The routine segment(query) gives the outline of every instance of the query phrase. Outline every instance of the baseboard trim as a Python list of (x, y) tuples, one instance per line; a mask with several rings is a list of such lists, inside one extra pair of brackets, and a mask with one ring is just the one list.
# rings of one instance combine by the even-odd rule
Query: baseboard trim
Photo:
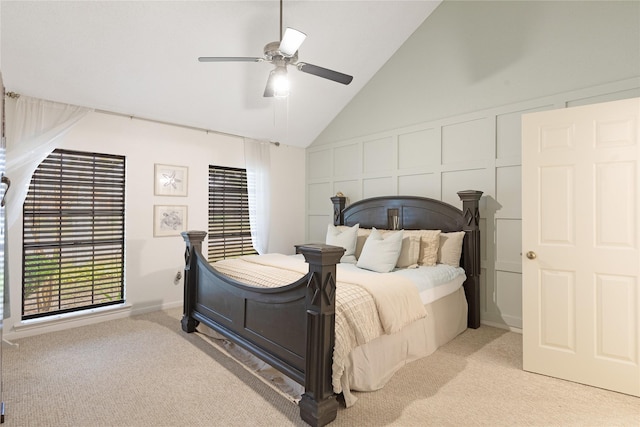
[(512, 332), (522, 334), (522, 330), (521, 328), (517, 328), (501, 323), (484, 320), (481, 320), (481, 324), (485, 325), (502, 329), (508, 330)]
[(142, 314), (154, 311), (176, 308), (182, 306), (182, 300), (168, 303), (145, 305), (125, 304), (80, 311), (81, 312), (70, 313), (20, 322), (20, 324), (14, 325), (11, 330), (5, 330), (3, 334), (3, 339), (10, 342), (19, 339), (42, 334), (70, 329), (74, 328), (98, 323)]

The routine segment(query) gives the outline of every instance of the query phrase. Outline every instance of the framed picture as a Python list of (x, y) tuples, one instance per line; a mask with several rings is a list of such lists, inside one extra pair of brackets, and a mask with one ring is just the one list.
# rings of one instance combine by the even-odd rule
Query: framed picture
[(154, 228), (154, 237), (174, 236), (178, 235), (182, 232), (187, 230), (187, 205), (154, 205), (154, 220), (153, 224)]
[(154, 194), (162, 196), (187, 196), (188, 180), (188, 167), (160, 164), (154, 164)]

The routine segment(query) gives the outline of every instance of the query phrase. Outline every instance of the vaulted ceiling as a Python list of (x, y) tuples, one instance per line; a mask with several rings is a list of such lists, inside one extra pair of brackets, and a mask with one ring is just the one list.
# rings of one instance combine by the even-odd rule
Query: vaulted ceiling
[(266, 43), (280, 40), (280, 5), (278, 0), (244, 1), (4, 1), (0, 2), (0, 65), (6, 89), (23, 95), (94, 108), (126, 115), (307, 147), (441, 2), (426, 0), (400, 1), (284, 0), (283, 5), (283, 26), (296, 28), (308, 35), (299, 51), (299, 60), (351, 75), (354, 81), (347, 86), (290, 68), (291, 95), (285, 99), (263, 98), (263, 91), (272, 65), (266, 62), (201, 63), (196, 59), (201, 56), (234, 56), (261, 57)]

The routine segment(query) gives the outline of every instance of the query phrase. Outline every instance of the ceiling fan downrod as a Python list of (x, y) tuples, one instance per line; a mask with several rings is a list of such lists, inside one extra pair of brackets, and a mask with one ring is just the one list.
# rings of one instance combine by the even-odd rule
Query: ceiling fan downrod
[(283, 35), (283, 0), (280, 0), (280, 29), (279, 40), (282, 41)]

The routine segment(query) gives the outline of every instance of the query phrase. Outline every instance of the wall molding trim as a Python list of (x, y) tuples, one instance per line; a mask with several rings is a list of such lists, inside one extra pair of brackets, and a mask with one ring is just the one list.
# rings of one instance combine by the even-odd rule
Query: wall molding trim
[(471, 189), (484, 191), (480, 206), (481, 220), (481, 240), (483, 249), (481, 283), (483, 298), (482, 320), (489, 324), (518, 329), (522, 328), (521, 249), (521, 116), (526, 113), (563, 108), (640, 96), (640, 76), (633, 78), (462, 114), (339, 141), (309, 146), (306, 151), (306, 241), (322, 241), (333, 214), (329, 198), (339, 192), (345, 193), (348, 204), (365, 198), (388, 195), (411, 195), (435, 198), (458, 206), (457, 191)]

